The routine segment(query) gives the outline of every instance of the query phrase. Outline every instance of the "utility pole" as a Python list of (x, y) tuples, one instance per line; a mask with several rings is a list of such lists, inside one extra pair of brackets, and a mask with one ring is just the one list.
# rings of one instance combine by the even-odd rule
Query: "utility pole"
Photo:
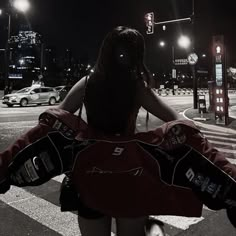
[[(197, 109), (198, 103), (198, 99), (197, 95), (198, 97), (197, 88), (197, 81), (195, 69), (195, 64), (191, 65), (190, 64), (191, 68), (193, 81), (193, 108), (196, 109)], [(191, 15), (192, 21), (191, 20), (192, 24), (192, 48), (194, 54), (195, 49), (195, 45), (194, 34), (195, 30), (194, 26), (195, 16), (195, 9), (194, 0), (192, 0), (192, 17)]]
[(7, 93), (9, 92), (9, 85), (10, 87), (9, 80), (9, 65), (10, 51), (9, 42), (11, 34), (11, 13), (9, 12), (7, 13), (8, 17), (8, 22), (7, 35), (7, 39), (5, 49), (5, 86), (4, 90), (6, 94)]
[(175, 60), (175, 48), (172, 44), (171, 50), (172, 48), (172, 82), (175, 78), (176, 80), (176, 75)]

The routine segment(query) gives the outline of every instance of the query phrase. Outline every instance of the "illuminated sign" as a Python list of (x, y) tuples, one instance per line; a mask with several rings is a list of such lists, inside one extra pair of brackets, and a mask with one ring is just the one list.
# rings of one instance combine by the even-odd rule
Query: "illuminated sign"
[(187, 65), (188, 63), (188, 59), (182, 58), (184, 59), (175, 59), (174, 62), (175, 65)]
[(22, 79), (23, 78), (22, 74), (9, 74), (9, 79)]
[(222, 64), (215, 64), (215, 70), (216, 78), (216, 82), (217, 86), (221, 86), (223, 82), (223, 75)]
[(213, 76), (215, 80), (214, 97), (215, 112), (215, 116), (216, 124), (223, 124), (227, 125), (228, 121), (228, 96), (227, 89), (226, 85), (227, 85), (225, 73), (225, 62), (224, 37), (221, 35), (217, 36), (213, 36), (213, 52), (213, 72), (214, 72)]

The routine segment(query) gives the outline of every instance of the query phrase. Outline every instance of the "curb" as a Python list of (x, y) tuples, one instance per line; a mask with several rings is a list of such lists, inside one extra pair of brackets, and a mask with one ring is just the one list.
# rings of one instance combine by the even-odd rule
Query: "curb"
[[(232, 134), (236, 134), (236, 128), (224, 127), (214, 124), (206, 124), (202, 122), (196, 121), (186, 116), (185, 113), (189, 110), (193, 108), (188, 108), (184, 110), (182, 114), (184, 118), (193, 122), (198, 126), (203, 127), (201, 128), (212, 129), (216, 131), (217, 131), (221, 132), (219, 131), (226, 132)], [(230, 116), (231, 118), (235, 118), (236, 120), (236, 117), (231, 115)]]
[(184, 114), (190, 109), (192, 108), (188, 108), (184, 110), (182, 114), (185, 119), (193, 121), (193, 120), (189, 118)]

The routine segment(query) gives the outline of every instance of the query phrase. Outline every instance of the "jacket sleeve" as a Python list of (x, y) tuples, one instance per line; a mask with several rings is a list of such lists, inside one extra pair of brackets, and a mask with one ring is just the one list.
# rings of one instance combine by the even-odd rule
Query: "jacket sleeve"
[(172, 145), (178, 145), (182, 143), (189, 145), (206, 157), (209, 160), (226, 173), (235, 179), (236, 179), (236, 166), (229, 161), (227, 159), (222, 152), (221, 152), (208, 141), (208, 140), (195, 125), (192, 121), (184, 120), (169, 122), (163, 126), (164, 131), (166, 138), (165, 137), (166, 142), (165, 145), (168, 145), (168, 149)]
[(16, 154), (31, 143), (42, 137), (52, 130), (53, 129), (42, 121), (38, 121), (40, 122), (34, 127), (20, 137), (11, 145), (4, 151), (0, 153), (0, 181), (5, 178), (9, 164), (10, 164)]
[(24, 148), (47, 134), (49, 132), (55, 130), (62, 132), (65, 136), (70, 137), (74, 137), (78, 133), (80, 129), (85, 131), (86, 127), (86, 123), (82, 119), (80, 120), (77, 116), (66, 111), (61, 109), (56, 108), (52, 108), (47, 110), (40, 115), (38, 124), (23, 135), (21, 136), (11, 145), (4, 151), (0, 153), (0, 181), (5, 178), (9, 164), (10, 164), (16, 154)]

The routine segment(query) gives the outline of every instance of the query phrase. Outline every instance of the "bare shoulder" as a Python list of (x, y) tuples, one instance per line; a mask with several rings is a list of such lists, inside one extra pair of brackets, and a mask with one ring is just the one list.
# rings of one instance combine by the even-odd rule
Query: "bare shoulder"
[(76, 112), (80, 107), (83, 102), (83, 99), (85, 91), (86, 82), (87, 78), (85, 77), (84, 77), (78, 81), (72, 88), (69, 92), (64, 100), (59, 104), (58, 108), (60, 108), (68, 111), (72, 113)]
[(85, 90), (85, 86), (87, 78), (87, 76), (86, 76), (82, 78), (72, 87), (73, 88), (69, 91), (77, 90), (80, 91), (84, 91)]

